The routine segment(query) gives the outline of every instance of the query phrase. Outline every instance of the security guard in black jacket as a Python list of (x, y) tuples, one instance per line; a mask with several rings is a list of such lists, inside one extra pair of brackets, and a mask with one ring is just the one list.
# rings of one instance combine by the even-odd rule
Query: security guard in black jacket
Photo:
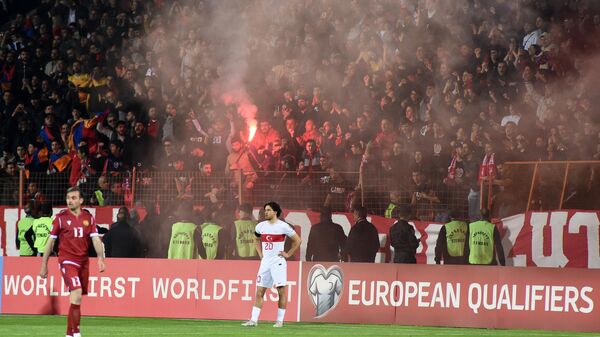
[(416, 264), (416, 250), (419, 245), (419, 241), (416, 237), (414, 227), (409, 224), (408, 222), (411, 212), (407, 206), (401, 206), (394, 209), (394, 217), (398, 219), (392, 226), (390, 229), (390, 235), (391, 245), (394, 249), (394, 263), (403, 263)]

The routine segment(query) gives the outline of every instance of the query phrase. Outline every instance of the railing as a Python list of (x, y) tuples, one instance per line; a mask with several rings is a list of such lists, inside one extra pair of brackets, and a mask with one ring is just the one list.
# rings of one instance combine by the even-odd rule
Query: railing
[[(412, 206), (414, 219), (444, 221), (450, 209), (458, 210), (467, 219), (469, 187), (462, 185), (445, 185), (442, 173), (435, 173), (424, 178), (423, 186), (417, 187), (409, 172), (401, 172), (393, 175), (377, 170), (365, 170), (358, 172), (339, 172), (331, 170), (322, 172), (266, 171), (247, 172), (235, 171), (227, 175), (223, 172), (206, 174), (198, 171), (125, 171), (91, 175), (84, 180), (76, 182), (82, 190), (88, 205), (121, 205), (132, 206), (138, 202), (147, 207), (152, 205), (167, 209), (184, 200), (190, 200), (197, 208), (229, 206), (233, 209), (237, 204), (248, 203), (256, 206), (275, 199), (289, 209), (318, 209), (325, 204), (335, 211), (348, 211), (356, 204), (365, 205), (371, 214), (383, 215), (390, 200), (390, 192), (396, 192), (400, 204)], [(497, 176), (492, 180), (482, 180), (480, 184), (480, 207), (490, 207), (493, 217), (504, 217), (531, 210), (582, 209), (600, 209), (600, 161), (548, 161), (544, 162), (507, 162), (499, 166)], [(41, 202), (49, 202), (54, 205), (64, 205), (64, 193), (70, 185), (68, 172), (51, 174), (21, 171), (18, 176), (0, 178), (0, 203), (4, 205), (35, 205)], [(28, 189), (31, 182), (36, 183), (38, 192)], [(99, 184), (103, 185), (103, 193), (98, 195)]]
[(507, 162), (500, 166), (498, 175), (495, 179), (482, 181), (480, 185), (481, 195), (481, 205), (491, 209), (493, 215), (500, 218), (532, 210), (560, 210), (564, 208), (573, 209), (600, 209), (600, 161), (538, 161), (534, 162)]
[[(441, 219), (451, 208), (459, 210), (466, 214), (468, 190), (462, 187), (444, 185), (442, 176), (428, 176), (424, 181), (423, 190), (415, 186), (410, 177), (410, 172), (402, 172), (392, 175), (377, 171), (339, 172), (333, 170), (313, 172), (281, 171), (259, 171), (247, 172), (235, 171), (228, 174), (221, 172), (203, 173), (199, 171), (131, 171), (99, 173), (88, 176), (85, 180), (76, 182), (83, 192), (86, 205), (120, 205), (133, 206), (136, 202), (148, 207), (153, 205), (166, 209), (184, 200), (192, 201), (196, 208), (228, 206), (234, 209), (236, 204), (247, 203), (259, 205), (271, 200), (276, 200), (289, 209), (309, 209), (318, 210), (322, 205), (330, 206), (333, 211), (348, 211), (356, 204), (365, 205), (371, 214), (383, 215), (390, 200), (390, 192), (396, 191), (401, 204), (412, 205), (415, 219), (428, 220)], [(13, 195), (10, 204), (24, 207), (28, 202), (39, 203), (28, 187), (32, 182), (36, 184), (42, 200), (57, 205), (64, 205), (65, 191), (70, 185), (68, 172), (48, 175), (44, 172), (23, 172), (12, 180), (12, 191), (18, 191), (18, 195)], [(432, 200), (424, 198), (423, 194), (436, 199)]]

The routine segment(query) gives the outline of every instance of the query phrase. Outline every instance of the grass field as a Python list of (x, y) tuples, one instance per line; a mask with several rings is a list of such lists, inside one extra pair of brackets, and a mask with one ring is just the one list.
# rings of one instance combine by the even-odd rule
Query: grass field
[[(537, 337), (546, 336), (583, 337), (600, 336), (600, 334), (525, 330), (501, 330), (479, 329), (421, 327), (382, 325), (287, 323), (284, 328), (278, 329), (272, 327), (272, 322), (261, 322), (257, 328), (242, 328), (239, 321), (216, 321), (169, 319), (93, 317), (82, 317), (82, 336), (88, 337), (99, 336), (261, 336), (333, 336), (337, 337), (350, 336), (478, 336), (491, 337), (518, 336)], [(5, 315), (0, 317), (0, 336), (4, 337), (15, 336), (64, 336), (66, 318), (62, 316), (37, 316)]]

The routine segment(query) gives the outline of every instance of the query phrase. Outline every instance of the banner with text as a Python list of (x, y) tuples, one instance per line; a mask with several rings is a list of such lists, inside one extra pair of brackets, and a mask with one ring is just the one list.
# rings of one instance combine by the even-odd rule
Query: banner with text
[[(363, 323), (492, 328), (588, 331), (600, 332), (599, 308), (600, 298), (600, 270), (588, 269), (527, 268), (472, 266), (440, 266), (384, 264), (288, 262), (288, 308), (286, 316), (289, 321)], [(258, 261), (220, 261), (144, 259), (108, 259), (106, 272), (98, 273), (96, 260), (92, 258), (88, 295), (84, 299), (82, 309), (83, 315), (98, 316), (156, 317), (243, 320), (249, 317), (253, 302)], [(49, 277), (43, 280), (37, 276), (42, 258), (5, 257), (1, 286), (2, 291), (1, 314), (66, 314), (68, 310), (68, 294), (62, 281), (55, 258), (51, 258)], [(272, 288), (267, 294), (261, 320), (273, 321), (276, 317), (277, 293)]]
[(589, 270), (471, 266), (377, 265), (329, 264), (302, 263), (301, 320), (317, 322), (373, 323), (413, 325), (519, 329), (600, 331), (600, 323), (597, 319), (600, 296), (600, 270)]
[[(533, 212), (512, 216), (498, 221), (508, 265), (519, 266), (600, 268), (600, 211), (571, 211)], [(414, 221), (413, 225), (421, 243), (417, 251), (417, 263), (422, 264), (434, 264), (435, 244), (442, 224), (418, 221)], [(0, 255), (9, 256), (18, 256), (15, 241), (18, 212), (16, 208), (0, 207)], [(319, 213), (308, 211), (284, 210), (283, 219), (295, 226), (303, 241), (298, 255), (303, 261), (311, 226), (319, 222)], [(389, 230), (394, 221), (378, 216), (371, 216), (370, 220), (374, 223), (379, 233), (381, 248), (376, 258), (376, 262), (390, 262), (393, 253), (390, 247)], [(116, 220), (117, 207), (86, 208), (95, 216), (98, 225), (108, 227)], [(353, 216), (348, 213), (333, 214), (333, 220), (342, 226), (347, 235), (354, 221)], [(55, 208), (54, 215), (61, 209)], [(171, 226), (166, 222), (163, 226)], [(256, 216), (259, 210), (255, 210)]]
[[(250, 314), (256, 289), (255, 284), (259, 261), (217, 261), (146, 259), (108, 259), (106, 272), (99, 274), (95, 259), (91, 259), (88, 295), (84, 298), (83, 315), (147, 317), (196, 318), (225, 319), (248, 319)], [(41, 265), (41, 258), (30, 258), (8, 257), (4, 262), (3, 313), (24, 314), (66, 314), (68, 310), (68, 291), (63, 281), (55, 257), (49, 260), (49, 275), (45, 280), (37, 276)], [(287, 274), (294, 277), (289, 280), (289, 304), (288, 317), (297, 317), (297, 287), (298, 263), (289, 263)], [(277, 292), (273, 290), (267, 293), (262, 318), (275, 320), (276, 314)]]

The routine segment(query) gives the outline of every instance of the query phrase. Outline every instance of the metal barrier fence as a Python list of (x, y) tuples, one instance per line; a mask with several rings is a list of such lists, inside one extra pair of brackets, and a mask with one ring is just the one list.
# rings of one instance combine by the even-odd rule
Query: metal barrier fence
[(2, 194), (13, 199), (2, 203), (8, 205), (38, 205), (47, 201), (55, 205), (64, 205), (64, 193), (68, 187), (77, 184), (83, 192), (86, 205), (122, 205), (131, 206), (138, 202), (147, 207), (152, 206), (166, 208), (188, 199), (198, 208), (246, 203), (260, 205), (274, 199), (289, 209), (318, 209), (325, 205), (331, 207), (333, 211), (349, 211), (353, 205), (365, 205), (371, 214), (383, 215), (390, 201), (390, 192), (396, 192), (396, 198), (400, 204), (412, 205), (415, 219), (433, 220), (447, 214), (448, 209), (455, 208), (466, 214), (468, 190), (462, 187), (444, 185), (442, 176), (428, 176), (423, 178), (420, 184), (416, 184), (408, 172), (397, 173), (393, 176), (378, 171), (342, 172), (331, 170), (319, 172), (275, 171), (231, 172), (228, 176), (223, 172), (204, 173), (199, 171), (138, 171), (134, 170), (90, 175), (83, 181), (70, 181), (69, 172), (49, 175), (45, 173), (22, 173), (3, 186), (12, 186), (9, 190), (19, 195)]
[(532, 210), (588, 209), (593, 210), (600, 209), (600, 161), (540, 161), (536, 162), (507, 162), (499, 166), (498, 175), (494, 180), (488, 180), (481, 183), (481, 205), (490, 208), (494, 216), (500, 218)]
[[(246, 202), (256, 206), (275, 199), (289, 209), (318, 209), (324, 205), (330, 206), (333, 211), (349, 211), (353, 205), (365, 205), (371, 214), (383, 215), (390, 201), (391, 191), (399, 203), (412, 206), (414, 219), (444, 221), (450, 209), (458, 210), (464, 218), (468, 218), (468, 205), (469, 186), (444, 184), (444, 174), (437, 172), (421, 178), (412, 176), (408, 170), (391, 175), (379, 170), (364, 168), (359, 172), (339, 172), (332, 170), (320, 172), (273, 171), (233, 172), (227, 175), (223, 172), (175, 171), (166, 172), (148, 171), (125, 171), (90, 175), (85, 179), (71, 182), (68, 172), (51, 174), (21, 171), (17, 176), (0, 178), (0, 204), (38, 207), (42, 202), (49, 202), (55, 205), (64, 205), (64, 193), (68, 187), (77, 183), (82, 190), (88, 205), (120, 205), (133, 206), (136, 202), (147, 206), (169, 207), (182, 201), (189, 200), (198, 208), (214, 206), (232, 206)], [(498, 166), (498, 175), (492, 180), (483, 180), (480, 184), (480, 207), (490, 207), (493, 216), (501, 218), (530, 210), (583, 209), (600, 209), (600, 161), (507, 162)]]

